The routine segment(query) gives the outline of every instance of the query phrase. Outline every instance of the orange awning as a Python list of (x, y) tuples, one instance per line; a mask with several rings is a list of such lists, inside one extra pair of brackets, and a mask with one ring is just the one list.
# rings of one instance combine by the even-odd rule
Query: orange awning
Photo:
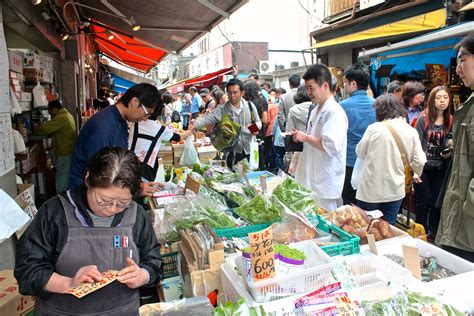
[[(167, 53), (166, 51), (161, 49), (157, 46), (130, 35), (124, 33), (120, 31), (102, 26), (97, 22), (91, 24), (91, 29), (94, 34), (93, 38), (100, 52), (117, 62), (146, 73), (149, 71), (161, 61)], [(114, 36), (110, 41), (109, 36)]]
[(166, 87), (167, 91), (170, 93), (174, 93), (183, 92), (187, 86), (188, 87), (194, 85), (205, 87), (209, 86), (215, 83), (216, 80), (220, 77), (228, 74), (234, 71), (234, 67), (228, 67), (230, 68), (225, 68), (215, 72), (210, 73), (200, 76), (186, 79)]

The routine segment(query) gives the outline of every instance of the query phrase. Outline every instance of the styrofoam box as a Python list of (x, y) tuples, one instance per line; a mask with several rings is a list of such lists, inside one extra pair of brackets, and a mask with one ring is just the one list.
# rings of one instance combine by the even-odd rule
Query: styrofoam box
[(39, 55), (37, 54), (33, 51), (26, 51), (24, 55), (24, 59), (23, 68), (32, 69), (39, 69), (40, 67)]
[(398, 255), (403, 257), (403, 245), (412, 246), (418, 248), (421, 256), (433, 256), (437, 258), (438, 264), (452, 271), (457, 274), (461, 274), (474, 271), (474, 264), (467, 261), (444, 250), (434, 245), (428, 243), (419, 239), (400, 239), (389, 243), (387, 243), (377, 246), (377, 248), (379, 255), (390, 254)]
[[(245, 283), (254, 300), (259, 303), (266, 302), (297, 294), (305, 293), (316, 290), (327, 284), (331, 276), (331, 271), (333, 264), (332, 259), (311, 240), (308, 240), (288, 245), (291, 247), (303, 251), (306, 256), (304, 269), (287, 274), (279, 273), (276, 277), (266, 280), (255, 282), (249, 282), (245, 277)], [(240, 271), (242, 275), (246, 275), (246, 269), (244, 260), (242, 256), (231, 257), (226, 260), (226, 264), (237, 267)]]
[(28, 111), (32, 109), (32, 102), (30, 101), (19, 101), (19, 104), (23, 112), (24, 111)]
[(32, 93), (30, 92), (20, 92), (20, 100), (18, 101), (27, 101), (31, 102), (32, 100)]
[(21, 52), (16, 51), (12, 50), (8, 50), (9, 64), (9, 69), (18, 73), (22, 73), (23, 71), (23, 56)]

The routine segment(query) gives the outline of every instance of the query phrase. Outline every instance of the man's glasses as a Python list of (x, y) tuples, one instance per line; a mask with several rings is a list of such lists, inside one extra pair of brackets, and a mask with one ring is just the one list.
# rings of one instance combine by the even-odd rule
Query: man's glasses
[(130, 199), (130, 201), (125, 203), (121, 203), (117, 201), (107, 202), (99, 201), (99, 200), (96, 194), (96, 190), (94, 188), (93, 190), (94, 194), (96, 201), (96, 202), (100, 207), (105, 208), (112, 208), (110, 207), (116, 206), (117, 208), (124, 209), (128, 207), (132, 204), (132, 199)]

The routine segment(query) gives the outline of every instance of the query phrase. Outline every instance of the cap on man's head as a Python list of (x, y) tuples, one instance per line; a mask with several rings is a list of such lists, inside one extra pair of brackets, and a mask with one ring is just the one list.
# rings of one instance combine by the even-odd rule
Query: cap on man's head
[(204, 88), (202, 89), (201, 89), (199, 93), (201, 97), (203, 97), (209, 94), (210, 93), (209, 89), (205, 88)]
[(192, 86), (189, 88), (189, 92), (194, 91), (192, 92), (197, 92), (198, 91), (196, 87), (194, 86)]

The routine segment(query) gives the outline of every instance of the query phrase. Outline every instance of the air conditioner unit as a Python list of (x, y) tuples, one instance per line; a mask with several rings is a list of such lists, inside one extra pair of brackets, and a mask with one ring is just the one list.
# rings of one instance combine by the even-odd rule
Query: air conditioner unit
[(268, 74), (274, 71), (274, 65), (270, 64), (271, 63), (267, 60), (263, 60), (259, 61), (259, 73), (262, 74)]

